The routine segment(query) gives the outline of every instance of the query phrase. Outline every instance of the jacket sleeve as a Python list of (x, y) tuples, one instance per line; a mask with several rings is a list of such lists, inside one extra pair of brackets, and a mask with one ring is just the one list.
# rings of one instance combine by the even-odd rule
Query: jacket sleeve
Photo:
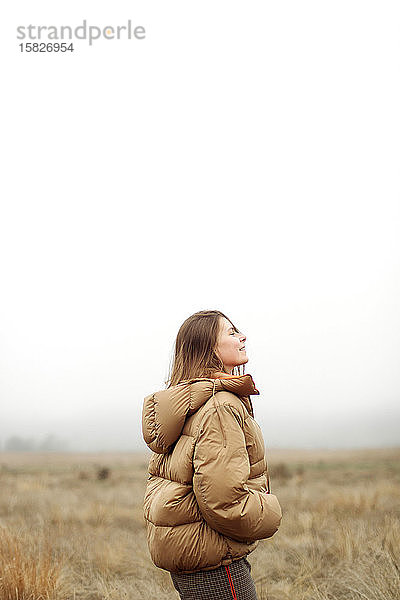
[(278, 530), (282, 515), (279, 503), (275, 495), (251, 489), (246, 485), (250, 475), (250, 465), (244, 432), (235, 408), (226, 403), (209, 409), (200, 426), (194, 452), (194, 466), (193, 489), (199, 506), (204, 518), (211, 527), (220, 533), (235, 540), (249, 542), (270, 537)]

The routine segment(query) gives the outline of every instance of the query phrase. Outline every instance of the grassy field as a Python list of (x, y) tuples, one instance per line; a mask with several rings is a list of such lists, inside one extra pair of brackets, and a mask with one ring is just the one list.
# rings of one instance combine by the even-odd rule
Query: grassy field
[[(148, 555), (142, 512), (142, 501), (146, 477), (148, 455), (122, 454), (47, 454), (1, 453), (0, 461), (0, 600), (65, 600), (178, 599), (168, 574), (154, 567)], [(352, 451), (268, 451), (272, 490), (279, 498), (284, 512), (281, 528), (274, 538), (262, 542), (249, 558), (260, 600), (400, 600), (400, 449)]]

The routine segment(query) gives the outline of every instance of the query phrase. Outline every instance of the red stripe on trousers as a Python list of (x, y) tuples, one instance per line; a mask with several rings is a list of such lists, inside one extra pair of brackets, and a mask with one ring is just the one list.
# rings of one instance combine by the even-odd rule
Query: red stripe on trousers
[(231, 588), (232, 596), (234, 600), (238, 600), (236, 594), (236, 593), (230, 571), (228, 566), (225, 566), (229, 582)]

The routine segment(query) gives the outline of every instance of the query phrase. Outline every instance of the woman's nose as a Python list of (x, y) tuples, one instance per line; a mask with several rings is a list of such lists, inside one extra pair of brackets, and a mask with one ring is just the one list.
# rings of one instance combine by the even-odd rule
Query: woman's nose
[(246, 336), (242, 333), (240, 333), (240, 340), (241, 342), (245, 342), (246, 340)]

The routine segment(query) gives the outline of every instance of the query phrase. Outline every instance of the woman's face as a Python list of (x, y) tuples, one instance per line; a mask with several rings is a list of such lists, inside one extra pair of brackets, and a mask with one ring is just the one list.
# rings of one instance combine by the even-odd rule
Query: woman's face
[(247, 363), (248, 359), (245, 348), (245, 343), (246, 339), (245, 335), (239, 332), (236, 332), (231, 323), (226, 318), (222, 317), (220, 319), (220, 329), (216, 349), (216, 353), (222, 361), (227, 372), (232, 373), (234, 367)]

